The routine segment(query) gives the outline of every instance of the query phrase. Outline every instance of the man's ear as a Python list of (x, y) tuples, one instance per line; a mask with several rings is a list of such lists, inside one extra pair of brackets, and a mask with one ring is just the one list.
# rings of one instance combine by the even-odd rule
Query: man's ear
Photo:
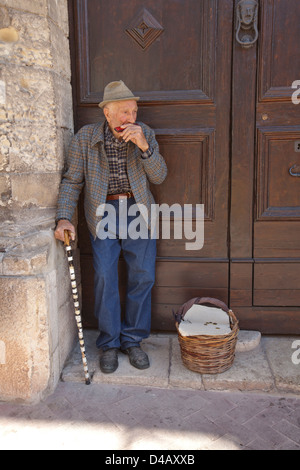
[(108, 120), (109, 116), (109, 109), (108, 107), (104, 107), (103, 110), (103, 112), (105, 116), (106, 120)]

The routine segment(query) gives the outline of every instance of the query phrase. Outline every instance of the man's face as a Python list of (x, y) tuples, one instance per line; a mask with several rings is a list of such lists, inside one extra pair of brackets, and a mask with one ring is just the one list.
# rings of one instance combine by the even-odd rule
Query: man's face
[(111, 130), (116, 137), (119, 134), (113, 129), (117, 127), (122, 127), (122, 125), (128, 124), (132, 124), (136, 122), (138, 108), (137, 104), (135, 100), (129, 100), (127, 101), (113, 102), (108, 104), (104, 109), (104, 113)]

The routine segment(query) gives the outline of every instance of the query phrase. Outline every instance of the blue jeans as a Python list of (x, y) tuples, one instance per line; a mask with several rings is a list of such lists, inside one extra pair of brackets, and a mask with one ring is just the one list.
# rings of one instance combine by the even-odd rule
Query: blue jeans
[[(151, 327), (151, 292), (155, 279), (156, 239), (141, 239), (119, 238), (119, 211), (124, 200), (117, 200), (108, 202), (115, 207), (116, 215), (116, 221), (114, 238), (101, 239), (97, 237), (95, 241), (91, 235), (93, 254), (93, 260), (95, 275), (95, 315), (98, 320), (98, 325), (100, 333), (96, 343), (98, 348), (104, 351), (110, 348), (126, 348), (139, 345), (141, 341), (149, 336)], [(121, 250), (126, 264), (127, 272), (126, 309), (123, 321), (121, 321), (121, 312), (119, 292), (118, 269), (118, 263)], [(136, 201), (132, 198), (127, 200), (128, 209)], [(127, 227), (135, 217), (127, 216)]]

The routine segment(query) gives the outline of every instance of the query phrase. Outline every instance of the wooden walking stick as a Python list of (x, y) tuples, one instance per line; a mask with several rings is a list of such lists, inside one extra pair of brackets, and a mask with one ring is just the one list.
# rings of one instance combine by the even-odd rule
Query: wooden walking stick
[(70, 243), (69, 231), (65, 230), (64, 233), (65, 242), (64, 244), (67, 256), (71, 281), (72, 292), (75, 311), (75, 317), (78, 329), (79, 342), (84, 370), (85, 376), (85, 382), (87, 386), (91, 383), (89, 374), (87, 360), (86, 356), (84, 339), (83, 334), (82, 321), (79, 303), (79, 299), (76, 280), (75, 276), (75, 272), (73, 256), (72, 249)]

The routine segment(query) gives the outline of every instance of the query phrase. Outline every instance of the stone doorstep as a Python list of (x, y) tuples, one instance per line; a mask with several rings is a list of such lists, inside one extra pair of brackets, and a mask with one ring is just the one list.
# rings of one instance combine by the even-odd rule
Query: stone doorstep
[[(181, 388), (205, 390), (221, 390), (275, 392), (300, 393), (300, 365), (293, 364), (292, 359), (293, 350), (292, 345), (297, 337), (264, 337), (255, 349), (248, 351), (241, 352), (237, 350), (234, 364), (229, 370), (221, 374), (213, 375), (203, 375), (189, 370), (182, 364), (180, 348), (176, 334), (152, 334), (147, 340), (143, 341), (142, 347), (149, 354), (151, 365), (149, 369), (142, 371), (136, 369), (129, 364), (128, 357), (120, 352), (119, 357), (119, 367), (114, 374), (103, 374), (99, 368), (99, 354), (95, 344), (98, 333), (93, 330), (86, 330), (84, 334), (90, 375), (93, 383), (98, 383), (148, 386), (162, 388)], [(72, 354), (66, 363), (61, 376), (62, 381), (84, 382), (84, 376), (80, 350), (77, 344)]]

